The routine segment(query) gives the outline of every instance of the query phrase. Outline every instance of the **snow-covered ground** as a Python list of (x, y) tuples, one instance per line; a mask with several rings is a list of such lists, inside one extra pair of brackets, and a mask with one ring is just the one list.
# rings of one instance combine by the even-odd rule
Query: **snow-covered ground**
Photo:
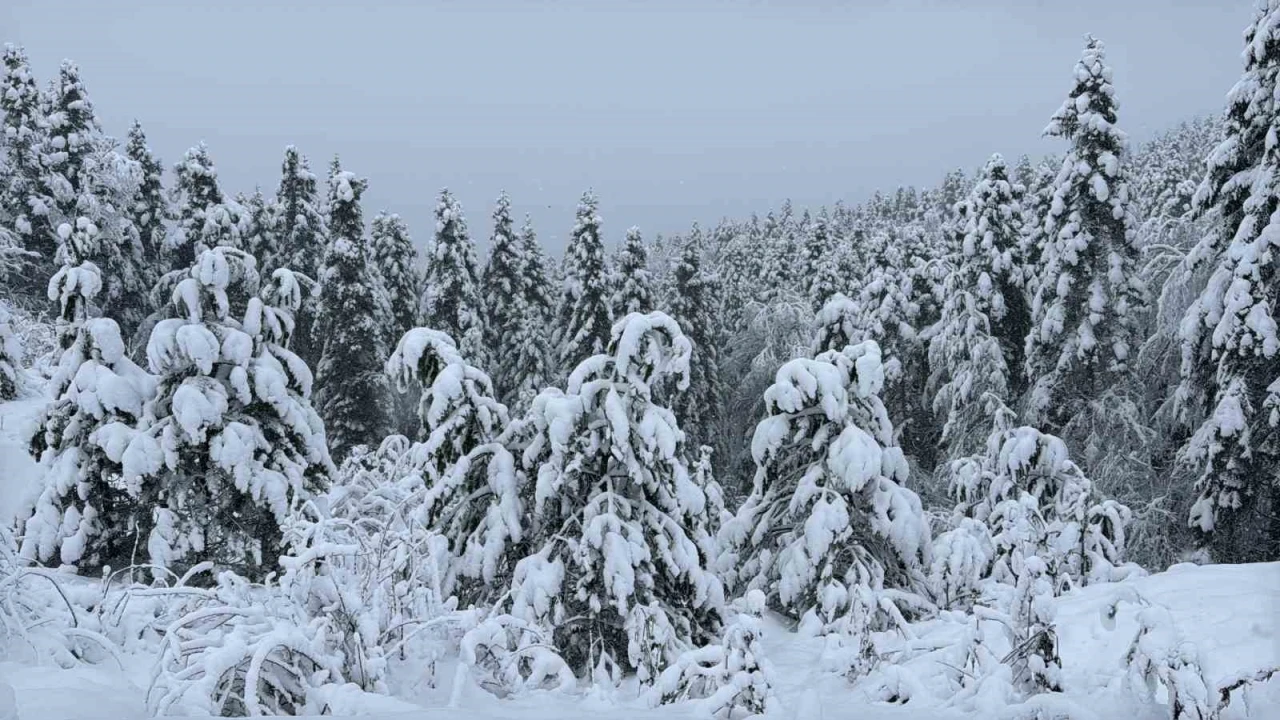
[[(1280, 563), (1245, 566), (1177, 566), (1164, 573), (1110, 585), (1093, 586), (1061, 597), (1056, 605), (1066, 694), (1080, 709), (1102, 719), (1154, 720), (1170, 717), (1168, 708), (1159, 703), (1141, 703), (1126, 685), (1125, 655), (1137, 629), (1138, 600), (1167, 609), (1181, 638), (1198, 658), (1208, 680), (1215, 684), (1267, 666), (1280, 666)], [(358, 693), (335, 695), (332, 705), (340, 714), (390, 719), (474, 718), (484, 720), (556, 718), (589, 720), (610, 714), (616, 717), (670, 719), (702, 717), (695, 707), (678, 705), (649, 709), (624, 687), (612, 694), (598, 689), (575, 695), (540, 692), (505, 701), (491, 696), (455, 670), (456, 666), (442, 666), (435, 689), (422, 688), (416, 703)], [(865, 687), (821, 670), (822, 641), (800, 637), (774, 621), (766, 634), (767, 656), (774, 666), (774, 687), (780, 701), (777, 717), (810, 720), (916, 720), (987, 716), (944, 708), (935, 690), (947, 687), (941, 664), (931, 677), (928, 662), (907, 666), (926, 692), (903, 705), (871, 701)], [(13, 686), (21, 720), (127, 720), (147, 717), (144, 699), (150, 672), (150, 657), (126, 655), (120, 668), (110, 661), (94, 667), (34, 667), (11, 662), (0, 664), (0, 682)], [(1225, 720), (1280, 718), (1280, 682), (1271, 681), (1236, 699), (1221, 717)], [(1112, 628), (1105, 619), (1107, 610), (1123, 597)], [(927, 645), (931, 628), (922, 626), (919, 640)]]

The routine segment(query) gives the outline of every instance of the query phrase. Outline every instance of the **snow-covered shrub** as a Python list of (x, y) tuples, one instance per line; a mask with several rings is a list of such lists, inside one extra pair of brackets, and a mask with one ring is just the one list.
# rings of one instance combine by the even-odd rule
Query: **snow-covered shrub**
[(885, 377), (878, 345), (871, 341), (820, 354), (814, 359), (794, 359), (778, 370), (776, 383), (764, 393), (769, 415), (757, 425), (752, 449), (757, 465), (753, 491), (737, 514), (721, 531), (721, 543), (726, 549), (718, 564), (747, 589), (763, 590), (770, 602), (815, 632), (851, 633), (858, 648), (867, 649), (868, 635), (875, 624), (888, 625), (902, 619), (895, 603), (926, 604), (911, 591), (922, 584), (929, 553), (930, 533), (917, 495), (899, 484), (908, 472), (901, 450), (892, 443), (892, 426), (878, 395)]
[(1025, 541), (1021, 504), (1043, 527), (1043, 546), (1037, 551), (1044, 554), (1056, 579), (1055, 593), (1075, 585), (1119, 579), (1138, 570), (1124, 562), (1125, 527), (1132, 515), (1127, 508), (1113, 500), (1099, 498), (1088, 478), (1070, 458), (1063, 440), (1026, 426), (992, 432), (984, 452), (953, 462), (951, 469), (952, 490), (958, 500), (956, 517), (967, 517), (986, 524), (997, 544), (991, 573), (998, 580), (1011, 582), (1010, 555), (1016, 544)]
[(486, 619), (464, 635), (461, 644), (461, 660), (471, 669), (474, 680), (484, 689), (500, 697), (537, 689), (569, 690), (576, 686), (576, 679), (568, 666), (550, 644), (542, 629), (510, 615), (500, 614)]
[(691, 478), (683, 459), (683, 435), (671, 411), (654, 401), (653, 388), (673, 377), (682, 383), (688, 369), (690, 345), (674, 321), (660, 312), (630, 315), (613, 326), (608, 354), (589, 357), (570, 375), (566, 390), (548, 389), (535, 398), (527, 423), (522, 464), (533, 481), (531, 511), (525, 514), (532, 552), (516, 564), (509, 602), (512, 615), (554, 631), (555, 645), (575, 669), (591, 668), (606, 656), (619, 665), (626, 664), (629, 627), (634, 606), (658, 607), (665, 613), (681, 644), (707, 642), (719, 628), (723, 591), (719, 580), (705, 568), (706, 496)]
[(940, 534), (934, 539), (929, 576), (936, 599), (941, 607), (963, 609), (970, 605), (980, 592), (982, 580), (988, 577), (995, 550), (990, 531), (985, 524), (971, 518), (963, 518), (956, 526)]
[[(186, 278), (175, 286), (171, 299), (173, 316), (155, 324), (147, 349), (148, 362), (160, 384), (123, 456), (123, 476), (141, 506), (152, 511), (145, 545), (152, 564), (161, 568), (182, 568), (204, 559), (258, 578), (275, 567), (280, 547), (280, 526), (294, 501), (322, 490), (332, 469), (322, 423), (309, 402), (312, 376), (305, 363), (287, 347), (301, 293), (299, 280), (287, 269), (275, 270), (267, 294), (273, 305), (258, 297), (258, 276), (253, 256), (222, 246), (202, 252)], [(243, 304), (233, 307), (232, 300), (242, 298)]]
[(109, 566), (119, 568), (141, 560), (131, 556), (140, 543), (139, 535), (148, 524), (138, 516), (148, 512), (136, 506), (136, 494), (123, 479), (122, 456), (134, 432), (134, 427), (155, 390), (155, 380), (127, 357), (117, 324), (108, 318), (94, 318), (80, 323), (69, 347), (65, 348), (50, 387), (54, 401), (44, 415), (31, 449), (39, 458), (43, 472), (42, 489), (22, 529), (21, 557), (26, 561), (72, 565), (85, 572)]
[(296, 603), (310, 624), (325, 628), (324, 643), (340, 661), (343, 677), (365, 690), (385, 693), (388, 665), (394, 657), (409, 658), (425, 667), (428, 683), (434, 676), (435, 661), (456, 644), (469, 616), (453, 612), (457, 602), (443, 590), (449, 558), (448, 540), (418, 522), (414, 512), (422, 496), (420, 485), (404, 477), (408, 441), (401, 436), (392, 436), (373, 454), (359, 445), (340, 469), (328, 494), (300, 505), (286, 521), (283, 534), (288, 553), (279, 559), (284, 572), (279, 584), (283, 592)]
[(147, 694), (147, 706), (153, 715), (211, 715), (228, 717), (250, 715), (306, 715), (309, 691), (323, 684), (342, 681), (341, 658), (329, 650), (323, 625), (305, 623), (296, 604), (269, 586), (255, 586), (228, 571), (217, 578), (218, 603), (194, 610), (168, 626)]
[(719, 720), (736, 720), (743, 717), (754, 717), (779, 708), (771, 683), (772, 667), (764, 657), (761, 642), (764, 628), (759, 614), (764, 611), (766, 601), (762, 592), (753, 589), (743, 600), (741, 610), (734, 613), (726, 624), (721, 642), (687, 651), (662, 671), (649, 695), (653, 705), (695, 700), (702, 711)]

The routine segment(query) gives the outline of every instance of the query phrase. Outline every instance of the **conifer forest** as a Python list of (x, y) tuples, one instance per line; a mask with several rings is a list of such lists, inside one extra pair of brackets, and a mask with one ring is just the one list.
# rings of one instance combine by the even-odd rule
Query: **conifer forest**
[(1010, 156), (974, 145), (968, 168), (937, 171), (937, 181), (811, 207), (786, 202), (671, 234), (646, 231), (644, 217), (606, 217), (590, 185), (552, 231), (517, 209), (518, 189), (491, 187), (487, 207), (465, 207), (452, 190), (421, 187), (425, 225), (368, 202), (379, 174), (290, 145), (255, 187), (231, 187), (218, 173), (228, 134), (163, 160), (148, 139), (145, 115), (111, 137), (76, 62), (38, 66), (17, 43), (3, 47), (0, 82), (0, 720), (284, 715), (395, 718), (669, 718), (1139, 720), (1280, 719), (1280, 0), (1233, 3), (1243, 30), (1238, 78), (1217, 115), (1175, 118), (1140, 142), (1130, 141), (1106, 43), (1089, 35), (1060, 67), (1061, 104), (1042, 113), (1053, 154)]

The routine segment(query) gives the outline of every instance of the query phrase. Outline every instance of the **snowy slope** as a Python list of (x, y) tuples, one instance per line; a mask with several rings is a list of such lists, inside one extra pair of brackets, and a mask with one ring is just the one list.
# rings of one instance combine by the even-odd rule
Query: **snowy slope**
[[(1156, 720), (1170, 717), (1163, 705), (1139, 703), (1125, 688), (1123, 657), (1136, 631), (1136, 602), (1122, 603), (1112, 630), (1104, 626), (1103, 613), (1118, 597), (1142, 597), (1147, 602), (1167, 608), (1183, 638), (1194, 645), (1205, 674), (1215, 682), (1267, 665), (1280, 666), (1280, 563), (1246, 566), (1177, 566), (1164, 573), (1112, 585), (1092, 586), (1059, 599), (1057, 619), (1067, 695), (1080, 707), (1107, 719)], [(479, 720), (596, 719), (605, 716), (675, 720), (701, 717), (693, 706), (644, 707), (625, 687), (612, 699), (599, 689), (577, 697), (541, 692), (511, 700), (498, 700), (464, 678), (461, 687), (453, 687), (453, 667), (441, 669), (438, 688), (422, 691), (418, 706), (401, 700), (336, 691), (331, 704), (339, 716), (413, 720), (472, 718)], [(777, 717), (810, 720), (917, 720), (965, 717), (943, 707), (933, 698), (920, 697), (903, 706), (870, 702), (862, 685), (851, 686), (842, 677), (821, 671), (822, 641), (803, 638), (773, 622), (766, 637), (766, 650), (775, 670), (774, 685), (781, 702)], [(143, 699), (151, 658), (127, 657), (125, 673), (109, 664), (91, 668), (32, 668), (9, 663), (0, 665), (0, 681), (14, 686), (22, 720), (126, 720), (146, 717)], [(1280, 683), (1273, 682), (1252, 692), (1247, 706), (1238, 697), (1224, 715), (1224, 720), (1280, 718)], [(932, 684), (924, 666), (912, 668), (921, 683)]]
[(17, 508), (18, 502), (27, 495), (38, 479), (37, 466), (28, 453), (27, 445), (38, 424), (39, 417), (47, 402), (42, 396), (0, 404), (0, 521), (9, 522)]

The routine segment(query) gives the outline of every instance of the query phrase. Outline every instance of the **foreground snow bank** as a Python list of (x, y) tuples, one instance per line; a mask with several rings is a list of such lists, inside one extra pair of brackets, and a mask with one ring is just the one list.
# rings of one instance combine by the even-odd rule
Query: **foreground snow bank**
[[(1171, 716), (1160, 686), (1149, 700), (1134, 692), (1126, 657), (1140, 627), (1137, 617), (1146, 608), (1160, 608), (1173, 627), (1160, 629), (1169, 649), (1186, 652), (1197, 661), (1210, 692), (1243, 674), (1280, 665), (1280, 563), (1245, 566), (1178, 566), (1158, 575), (1082, 589), (1058, 599), (1055, 620), (1062, 654), (1064, 697), (1052, 697), (1099, 718), (1125, 717), (1129, 720), (1165, 720)], [(823, 670), (823, 641), (789, 632), (777, 622), (768, 622), (765, 634), (765, 653), (774, 666), (779, 709), (766, 717), (812, 720), (916, 720), (998, 716), (976, 711), (966, 714), (946, 705), (950, 671), (942, 654), (924, 653), (901, 666), (901, 694), (908, 702), (887, 702), (873, 691), (875, 676), (851, 685), (841, 676)], [(676, 719), (704, 717), (688, 704), (649, 709), (636, 698), (631, 682), (616, 691), (595, 689), (573, 694), (536, 692), (503, 701), (487, 693), (451, 663), (437, 674), (438, 686), (432, 689), (396, 682), (401, 699), (367, 695), (354, 688), (330, 687), (329, 716), (413, 720), (468, 718), (479, 720), (596, 719), (605, 713), (628, 718)], [(141, 720), (146, 716), (144, 696), (153, 657), (142, 654), (125, 656), (123, 669), (109, 661), (94, 667), (35, 667), (13, 663), (0, 664), (0, 685), (13, 686), (21, 720)], [(1280, 679), (1235, 694), (1221, 720), (1280, 719)], [(936, 620), (914, 626), (914, 646), (943, 646), (963, 623)], [(884, 638), (887, 651), (880, 669), (893, 668), (890, 638)]]
[[(1280, 668), (1280, 563), (1247, 565), (1174, 565), (1168, 571), (1129, 582), (1087, 587), (1059, 599), (1056, 620), (1067, 694), (1079, 694), (1080, 703), (1112, 718), (1125, 701), (1124, 685), (1129, 668), (1125, 658), (1139, 629), (1139, 614), (1148, 606), (1171, 619), (1173, 628), (1163, 629), (1153, 645), (1171, 653), (1183, 651), (1197, 663), (1215, 701), (1218, 689), (1266, 668)], [(1221, 718), (1280, 718), (1280, 676), (1246, 690), (1237, 691)], [(1168, 711), (1154, 712), (1137, 709), (1136, 719), (1169, 717)], [(1166, 703), (1165, 688), (1157, 688), (1155, 700)], [(1111, 607), (1116, 607), (1114, 620), (1107, 619)]]

